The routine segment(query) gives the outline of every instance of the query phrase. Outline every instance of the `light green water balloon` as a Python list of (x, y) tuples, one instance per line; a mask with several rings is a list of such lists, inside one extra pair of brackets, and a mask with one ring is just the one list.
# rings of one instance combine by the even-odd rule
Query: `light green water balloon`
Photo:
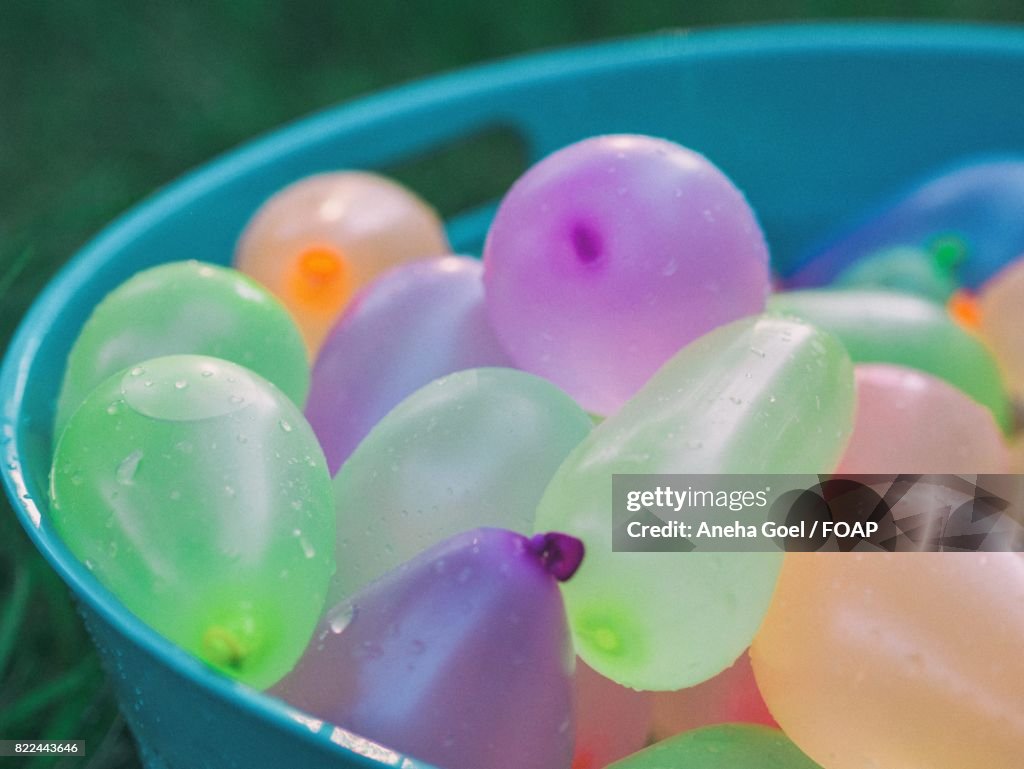
[(577, 575), (562, 587), (579, 654), (590, 666), (619, 683), (639, 689), (670, 690), (698, 684), (728, 667), (749, 644), (767, 608), (781, 562), (781, 553), (645, 553), (612, 551), (612, 474), (619, 473), (816, 473), (834, 470), (851, 430), (854, 399), (853, 370), (847, 354), (835, 338), (801, 321), (760, 315), (723, 326), (682, 349), (619, 412), (598, 425), (561, 466), (546, 491), (538, 509), (536, 529), (564, 531), (585, 541), (586, 557)]
[(680, 734), (660, 742), (609, 766), (608, 769), (820, 769), (819, 765), (806, 756), (779, 730), (751, 724), (726, 724), (706, 727)]
[(330, 605), (434, 544), (463, 531), (488, 525), (530, 534), (536, 508), (549, 480), (569, 452), (588, 434), (593, 424), (585, 412), (564, 392), (538, 376), (511, 369), (483, 368), (461, 371), (427, 384), (400, 403), (375, 426), (340, 470), (334, 482), (338, 519), (337, 572), (328, 601)]
[(921, 370), (943, 379), (962, 390), (991, 411), (997, 422), (1006, 431), (1012, 422), (1011, 409), (996, 362), (987, 347), (950, 318), (944, 306), (910, 295), (884, 291), (848, 290), (802, 290), (774, 294), (768, 301), (769, 311), (806, 320), (836, 335), (847, 349), (852, 360), (857, 363), (891, 363)]
[(236, 364), (204, 356), (172, 356), (146, 361), (103, 381), (72, 416), (58, 444), (51, 473), (51, 522), (70, 549), (125, 606), (163, 635), (223, 671), (255, 687), (265, 687), (287, 672), (303, 651), (321, 613), (333, 565), (334, 519), (332, 492), (326, 462), (310, 427), (291, 400), (264, 379)]
[(193, 261), (168, 263), (140, 272), (109, 293), (94, 310), (71, 350), (58, 402), (54, 438), (55, 442), (72, 412), (98, 384), (111, 375), (142, 360), (170, 354), (198, 354), (209, 355), (239, 363), (272, 382), (301, 407), (309, 389), (309, 366), (301, 334), (285, 308), (268, 290), (236, 270)]

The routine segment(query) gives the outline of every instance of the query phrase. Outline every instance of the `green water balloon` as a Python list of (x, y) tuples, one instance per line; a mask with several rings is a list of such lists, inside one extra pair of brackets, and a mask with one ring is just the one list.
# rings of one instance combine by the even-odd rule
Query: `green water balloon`
[(775, 294), (768, 299), (769, 311), (806, 320), (836, 335), (847, 349), (852, 360), (857, 363), (891, 363), (921, 370), (945, 380), (963, 391), (991, 411), (998, 424), (1005, 430), (1011, 426), (1012, 418), (1010, 405), (995, 359), (984, 343), (952, 320), (943, 306), (921, 298), (895, 292), (856, 290), (801, 290)]
[(334, 480), (338, 534), (337, 554), (338, 568), (329, 598), (331, 605), (438, 542), (466, 530), (488, 525), (530, 534), (536, 508), (548, 482), (568, 453), (588, 434), (593, 424), (585, 412), (563, 391), (540, 377), (513, 369), (483, 368), (462, 371), (439, 379), (419, 389), (388, 413), (359, 445)]
[(588, 557), (572, 581), (562, 586), (579, 655), (593, 668), (610, 679), (637, 689), (670, 690), (698, 684), (730, 666), (748, 646), (766, 610), (782, 560), (781, 552), (744, 553), (612, 552), (612, 475), (616, 473), (829, 473), (837, 464), (852, 427), (854, 392), (852, 365), (837, 339), (801, 321), (757, 315), (719, 328), (682, 349), (617, 413), (607, 418), (570, 454), (548, 486), (537, 512), (536, 529), (563, 531), (584, 540)]
[(51, 473), (51, 521), (67, 546), (124, 605), (158, 632), (219, 669), (257, 688), (266, 687), (287, 672), (303, 651), (321, 613), (333, 565), (334, 515), (331, 484), (324, 456), (308, 424), (292, 401), (270, 383), (243, 367), (216, 358), (189, 355), (162, 357), (140, 363), (103, 381), (70, 418), (58, 444)]
[(270, 380), (301, 407), (308, 393), (310, 372), (305, 346), (298, 328), (282, 304), (267, 289), (236, 270), (191, 260), (166, 264), (139, 272), (108, 294), (93, 311), (71, 350), (58, 402), (54, 436), (55, 442), (73, 411), (99, 383), (111, 375), (142, 360), (172, 354), (204, 354), (236, 362)]
[(953, 272), (954, 265), (950, 259), (944, 257), (945, 252), (940, 249), (931, 251), (911, 246), (898, 246), (872, 254), (854, 262), (832, 280), (833, 287), (900, 291), (944, 304), (959, 286)]
[(779, 730), (757, 725), (741, 724), (725, 724), (706, 727), (684, 733), (660, 742), (609, 766), (608, 769), (820, 769), (819, 765), (810, 759)]

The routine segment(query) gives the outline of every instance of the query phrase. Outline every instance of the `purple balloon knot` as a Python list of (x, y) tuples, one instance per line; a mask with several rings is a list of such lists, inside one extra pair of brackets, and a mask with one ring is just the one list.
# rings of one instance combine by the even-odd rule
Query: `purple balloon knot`
[(531, 552), (537, 556), (544, 569), (559, 581), (564, 582), (571, 578), (575, 573), (583, 560), (585, 548), (583, 542), (577, 538), (569, 535), (557, 532), (534, 535), (530, 540), (528, 545)]

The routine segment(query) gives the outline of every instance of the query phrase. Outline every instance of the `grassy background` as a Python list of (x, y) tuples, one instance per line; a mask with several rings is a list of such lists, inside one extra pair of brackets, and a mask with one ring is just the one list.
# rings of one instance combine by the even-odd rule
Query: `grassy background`
[[(297, 0), (219, 0), (190, 4), (112, 1), (94, 4), (70, 0), (3, 0), (0, 12), (0, 304), (0, 347), (5, 348), (20, 316), (44, 284), (77, 248), (113, 217), (174, 177), (244, 140), (314, 110), (415, 77), (530, 50), (664, 29), (783, 19), (886, 17), (1024, 21), (1024, 6), (1017, 0), (917, 0), (894, 10), (890, 1), (787, 0), (773, 5), (741, 0), (658, 1), (652, 0), (522, 0), (517, 3), (374, 0), (362, 2), (301, 2)], [(86, 759), (33, 759), (24, 765), (126, 769), (140, 764), (63, 586), (31, 548), (5, 503), (0, 501), (0, 738), (86, 739), (89, 745)], [(0, 769), (21, 765), (21, 758), (0, 759)]]

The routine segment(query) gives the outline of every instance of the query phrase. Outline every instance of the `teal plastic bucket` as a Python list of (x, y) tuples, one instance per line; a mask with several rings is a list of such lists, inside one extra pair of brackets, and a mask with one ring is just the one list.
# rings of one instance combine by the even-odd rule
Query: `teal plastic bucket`
[[(239, 231), (256, 207), (275, 190), (304, 175), (329, 169), (385, 167), (496, 125), (520, 133), (532, 161), (578, 138), (600, 133), (641, 132), (670, 138), (701, 151), (722, 167), (745, 191), (764, 224), (777, 265), (784, 271), (802, 251), (872, 202), (931, 170), (972, 156), (1024, 152), (1024, 29), (912, 25), (799, 25), (672, 34), (530, 56), (432, 79), (328, 110), (229, 153), (153, 196), (110, 226), (76, 256), (36, 301), (7, 351), (1, 374), (3, 478), (19, 517), (32, 540), (74, 592), (148, 766), (174, 769), (423, 766), (348, 732), (308, 719), (281, 703), (221, 677), (155, 634), (124, 609), (61, 544), (48, 524), (46, 496), (54, 405), (67, 353), (86, 317), (105, 293), (138, 270), (162, 262), (192, 257), (227, 264)], [(492, 207), (485, 206), (450, 221), (451, 242), (462, 252), (479, 250)]]

